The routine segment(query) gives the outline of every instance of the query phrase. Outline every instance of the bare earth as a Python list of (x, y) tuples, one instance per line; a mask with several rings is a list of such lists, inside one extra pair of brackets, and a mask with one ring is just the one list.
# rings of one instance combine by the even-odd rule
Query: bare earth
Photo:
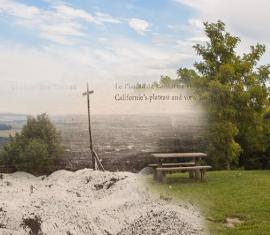
[(25, 234), (72, 235), (79, 235), (88, 234), (103, 235), (116, 234), (121, 235), (138, 234), (163, 234), (178, 235), (185, 234), (189, 235), (194, 234), (204, 234), (203, 230), (202, 219), (198, 211), (189, 205), (177, 205), (161, 199), (157, 195), (153, 195), (141, 182), (139, 175), (125, 172), (97, 172), (90, 169), (85, 169), (75, 172), (71, 172), (63, 170), (55, 172), (49, 176), (36, 177), (30, 174), (19, 172), (12, 174), (4, 174), (0, 175), (0, 235), (12, 234), (21, 235)]

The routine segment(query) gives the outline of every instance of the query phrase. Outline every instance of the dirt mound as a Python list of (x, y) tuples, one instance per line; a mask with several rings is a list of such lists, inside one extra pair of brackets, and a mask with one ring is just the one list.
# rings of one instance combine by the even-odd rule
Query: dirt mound
[(97, 235), (120, 234), (202, 234), (202, 226), (199, 213), (192, 207), (184, 207), (173, 205), (150, 194), (140, 182), (139, 176), (135, 174), (123, 172), (114, 173), (110, 172), (99, 172), (88, 169), (72, 172), (63, 170), (58, 171), (47, 177), (45, 176), (35, 177), (26, 173), (4, 174), (0, 181), (0, 234), (14, 234), (18, 235), (29, 234), (75, 235), (90, 234)]

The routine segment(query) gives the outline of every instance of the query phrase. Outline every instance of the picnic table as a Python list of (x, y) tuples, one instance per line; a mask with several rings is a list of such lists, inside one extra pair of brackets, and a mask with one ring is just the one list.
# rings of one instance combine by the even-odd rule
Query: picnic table
[[(154, 168), (154, 179), (159, 181), (162, 182), (166, 182), (166, 174), (170, 173), (181, 172), (189, 172), (189, 177), (193, 179), (198, 180), (205, 181), (206, 179), (206, 170), (211, 168), (211, 166), (201, 165), (200, 164), (200, 159), (207, 157), (207, 154), (203, 153), (156, 153), (152, 154), (156, 161), (156, 163), (150, 164), (149, 165), (149, 166)], [(182, 160), (185, 159), (185, 161)]]

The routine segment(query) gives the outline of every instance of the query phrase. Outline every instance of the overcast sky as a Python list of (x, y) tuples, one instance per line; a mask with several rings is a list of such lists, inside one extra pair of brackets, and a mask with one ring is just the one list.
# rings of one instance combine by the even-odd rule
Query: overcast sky
[[(266, 0), (225, 0), (112, 0), (86, 0), (82, 1), (74, 0), (65, 1), (49, 0), (0, 0), (0, 96), (0, 112), (28, 113), (32, 114), (46, 112), (52, 114), (85, 113), (85, 101), (81, 94), (87, 81), (96, 92), (93, 105), (97, 113), (108, 111), (108, 104), (103, 104), (112, 99), (109, 89), (113, 95), (115, 82), (125, 83), (148, 82), (159, 80), (160, 75), (167, 74), (174, 77), (176, 70), (180, 67), (190, 67), (197, 58), (191, 46), (197, 43), (202, 43), (206, 40), (202, 28), (202, 21), (215, 21), (220, 19), (226, 23), (228, 30), (243, 40), (237, 52), (242, 53), (248, 50), (250, 44), (263, 43), (270, 49), (270, 38), (269, 17), (270, 2)], [(263, 59), (263, 63), (269, 63), (270, 59), (269, 49)], [(108, 99), (103, 100), (107, 94)]]

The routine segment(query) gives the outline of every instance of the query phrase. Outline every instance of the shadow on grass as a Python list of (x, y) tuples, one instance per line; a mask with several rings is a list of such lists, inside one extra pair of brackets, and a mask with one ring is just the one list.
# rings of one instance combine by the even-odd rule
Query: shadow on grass
[(177, 173), (175, 174), (167, 175), (167, 184), (203, 184), (206, 182), (201, 182), (200, 180), (190, 179), (188, 174), (182, 173)]

